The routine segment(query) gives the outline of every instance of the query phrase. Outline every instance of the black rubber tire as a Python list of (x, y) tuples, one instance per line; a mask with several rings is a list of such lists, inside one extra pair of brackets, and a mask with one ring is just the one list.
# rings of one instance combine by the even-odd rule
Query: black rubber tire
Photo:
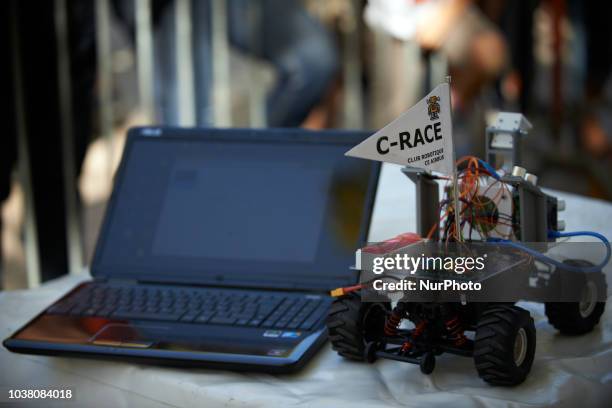
[[(545, 305), (545, 313), (550, 324), (558, 330), (561, 334), (568, 335), (581, 335), (592, 331), (599, 322), (601, 316), (604, 312), (605, 308), (605, 302), (597, 302), (589, 315), (585, 317), (581, 315), (579, 302), (547, 302)], [(600, 293), (607, 294), (607, 285), (604, 273), (586, 274), (590, 280), (594, 282), (597, 292), (596, 296), (600, 297)], [(592, 266), (593, 264), (587, 261), (579, 260), (567, 260), (563, 262), (573, 266)], [(584, 283), (583, 280), (575, 284), (579, 285)]]
[(386, 315), (391, 306), (386, 303), (363, 303), (360, 296), (355, 293), (351, 293), (335, 300), (332, 304), (327, 320), (328, 335), (333, 349), (337, 351), (339, 355), (348, 359), (359, 361), (365, 361), (365, 347), (366, 343), (377, 341), (383, 334)]
[[(474, 361), (479, 376), (488, 383), (494, 385), (513, 386), (523, 382), (529, 373), (534, 359), (536, 343), (536, 334), (534, 322), (528, 311), (517, 306), (497, 305), (489, 308), (480, 315), (477, 327), (474, 344)], [(522, 360), (518, 365), (515, 361), (515, 342), (522, 328), (525, 335), (525, 353)]]
[(436, 362), (434, 353), (432, 352), (428, 352), (422, 356), (419, 364), (420, 368), (420, 370), (423, 374), (428, 375), (432, 373), (434, 371)]
[(381, 349), (381, 343), (375, 341), (371, 341), (366, 343), (363, 355), (364, 355), (364, 360), (369, 363), (373, 363), (377, 360), (376, 351), (380, 349)]

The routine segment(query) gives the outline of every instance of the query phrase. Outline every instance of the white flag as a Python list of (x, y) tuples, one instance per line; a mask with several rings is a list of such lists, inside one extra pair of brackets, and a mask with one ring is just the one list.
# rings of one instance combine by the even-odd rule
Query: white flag
[(448, 82), (439, 85), (424, 98), (399, 117), (346, 153), (347, 156), (362, 158), (398, 164), (440, 172), (448, 175), (453, 174), (454, 160), (450, 96)]

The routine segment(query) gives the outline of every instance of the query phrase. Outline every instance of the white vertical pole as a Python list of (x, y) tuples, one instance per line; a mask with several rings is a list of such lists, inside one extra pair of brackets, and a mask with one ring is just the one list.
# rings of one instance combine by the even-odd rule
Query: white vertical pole
[(16, 6), (16, 1), (11, 1), (11, 32), (13, 67), (15, 77), (14, 86), (17, 136), (18, 166), (18, 174), (24, 193), (25, 210), (24, 239), (27, 287), (31, 288), (39, 286), (41, 281), (39, 252), (38, 251), (38, 239), (36, 225), (36, 217), (31, 179), (31, 171), (27, 135), (27, 128), (25, 110), (25, 103), (23, 91), (23, 82), (21, 66), (21, 59), (18, 23), (18, 12)]
[(62, 131), (62, 164), (66, 213), (67, 250), (69, 273), (74, 274), (82, 273), (83, 268), (83, 261), (80, 218), (78, 209), (76, 185), (76, 173), (72, 103), (72, 92), (70, 72), (70, 60), (68, 36), (67, 5), (65, 0), (55, 0), (55, 20), (58, 57), (58, 75), (60, 116)]
[(139, 100), (146, 123), (152, 123), (155, 117), (154, 108), (153, 83), (153, 42), (151, 12), (151, 0), (136, 0), (135, 6), (136, 34), (137, 67), (138, 71)]
[(345, 87), (343, 101), (343, 126), (346, 128), (359, 129), (363, 128), (364, 123), (363, 118), (363, 96), (361, 86), (361, 65), (359, 56), (360, 52), (359, 41), (359, 31), (358, 2), (355, 0), (351, 0), (349, 4), (350, 15), (346, 16), (347, 22), (343, 31), (344, 45), (343, 50), (343, 76)]
[[(459, 242), (463, 242), (462, 233), (460, 223), (460, 210), (459, 203), (458, 182), (458, 178), (456, 162), (456, 158), (455, 149), (453, 144), (452, 158), (453, 174), (452, 173), (453, 192), (454, 214), (456, 230), (457, 238)], [(451, 88), (451, 77), (446, 75), (446, 81), (448, 84), (448, 95), (450, 107), (451, 127), (453, 126), (452, 117), (452, 111)]]
[(229, 48), (227, 18), (227, 0), (212, 0), (211, 20), (212, 54), (214, 57), (212, 62), (213, 66), (213, 95), (212, 99), (213, 103), (213, 119), (215, 126), (231, 126), (231, 110), (230, 73)]
[(196, 122), (195, 107), (194, 76), (193, 49), (192, 26), (192, 15), (191, 0), (176, 0), (174, 6), (175, 7), (176, 53), (177, 84), (178, 90), (178, 115), (179, 125), (184, 126), (194, 126)]

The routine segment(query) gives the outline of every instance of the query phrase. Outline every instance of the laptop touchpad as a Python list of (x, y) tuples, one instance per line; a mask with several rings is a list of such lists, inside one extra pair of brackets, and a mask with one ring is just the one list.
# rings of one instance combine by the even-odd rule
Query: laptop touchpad
[(111, 323), (105, 326), (90, 339), (90, 343), (97, 345), (110, 346), (115, 346), (139, 348), (148, 348), (154, 345), (155, 341), (151, 339), (149, 334), (155, 332), (159, 333), (160, 330), (165, 330), (168, 328), (161, 326), (141, 326), (125, 324)]

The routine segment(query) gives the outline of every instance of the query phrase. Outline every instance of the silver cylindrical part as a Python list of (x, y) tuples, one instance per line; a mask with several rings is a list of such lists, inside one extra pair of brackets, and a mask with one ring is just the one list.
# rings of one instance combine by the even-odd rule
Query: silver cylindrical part
[(558, 220), (557, 223), (557, 231), (564, 231), (566, 227), (566, 224), (564, 220)]
[(526, 173), (524, 176), (524, 180), (530, 183), (535, 186), (537, 183), (538, 178), (537, 176), (530, 173)]
[(519, 177), (523, 178), (527, 172), (525, 168), (518, 166), (514, 166), (512, 170), (512, 176)]
[(566, 204), (565, 200), (557, 200), (557, 210), (558, 212), (563, 211), (566, 209)]

